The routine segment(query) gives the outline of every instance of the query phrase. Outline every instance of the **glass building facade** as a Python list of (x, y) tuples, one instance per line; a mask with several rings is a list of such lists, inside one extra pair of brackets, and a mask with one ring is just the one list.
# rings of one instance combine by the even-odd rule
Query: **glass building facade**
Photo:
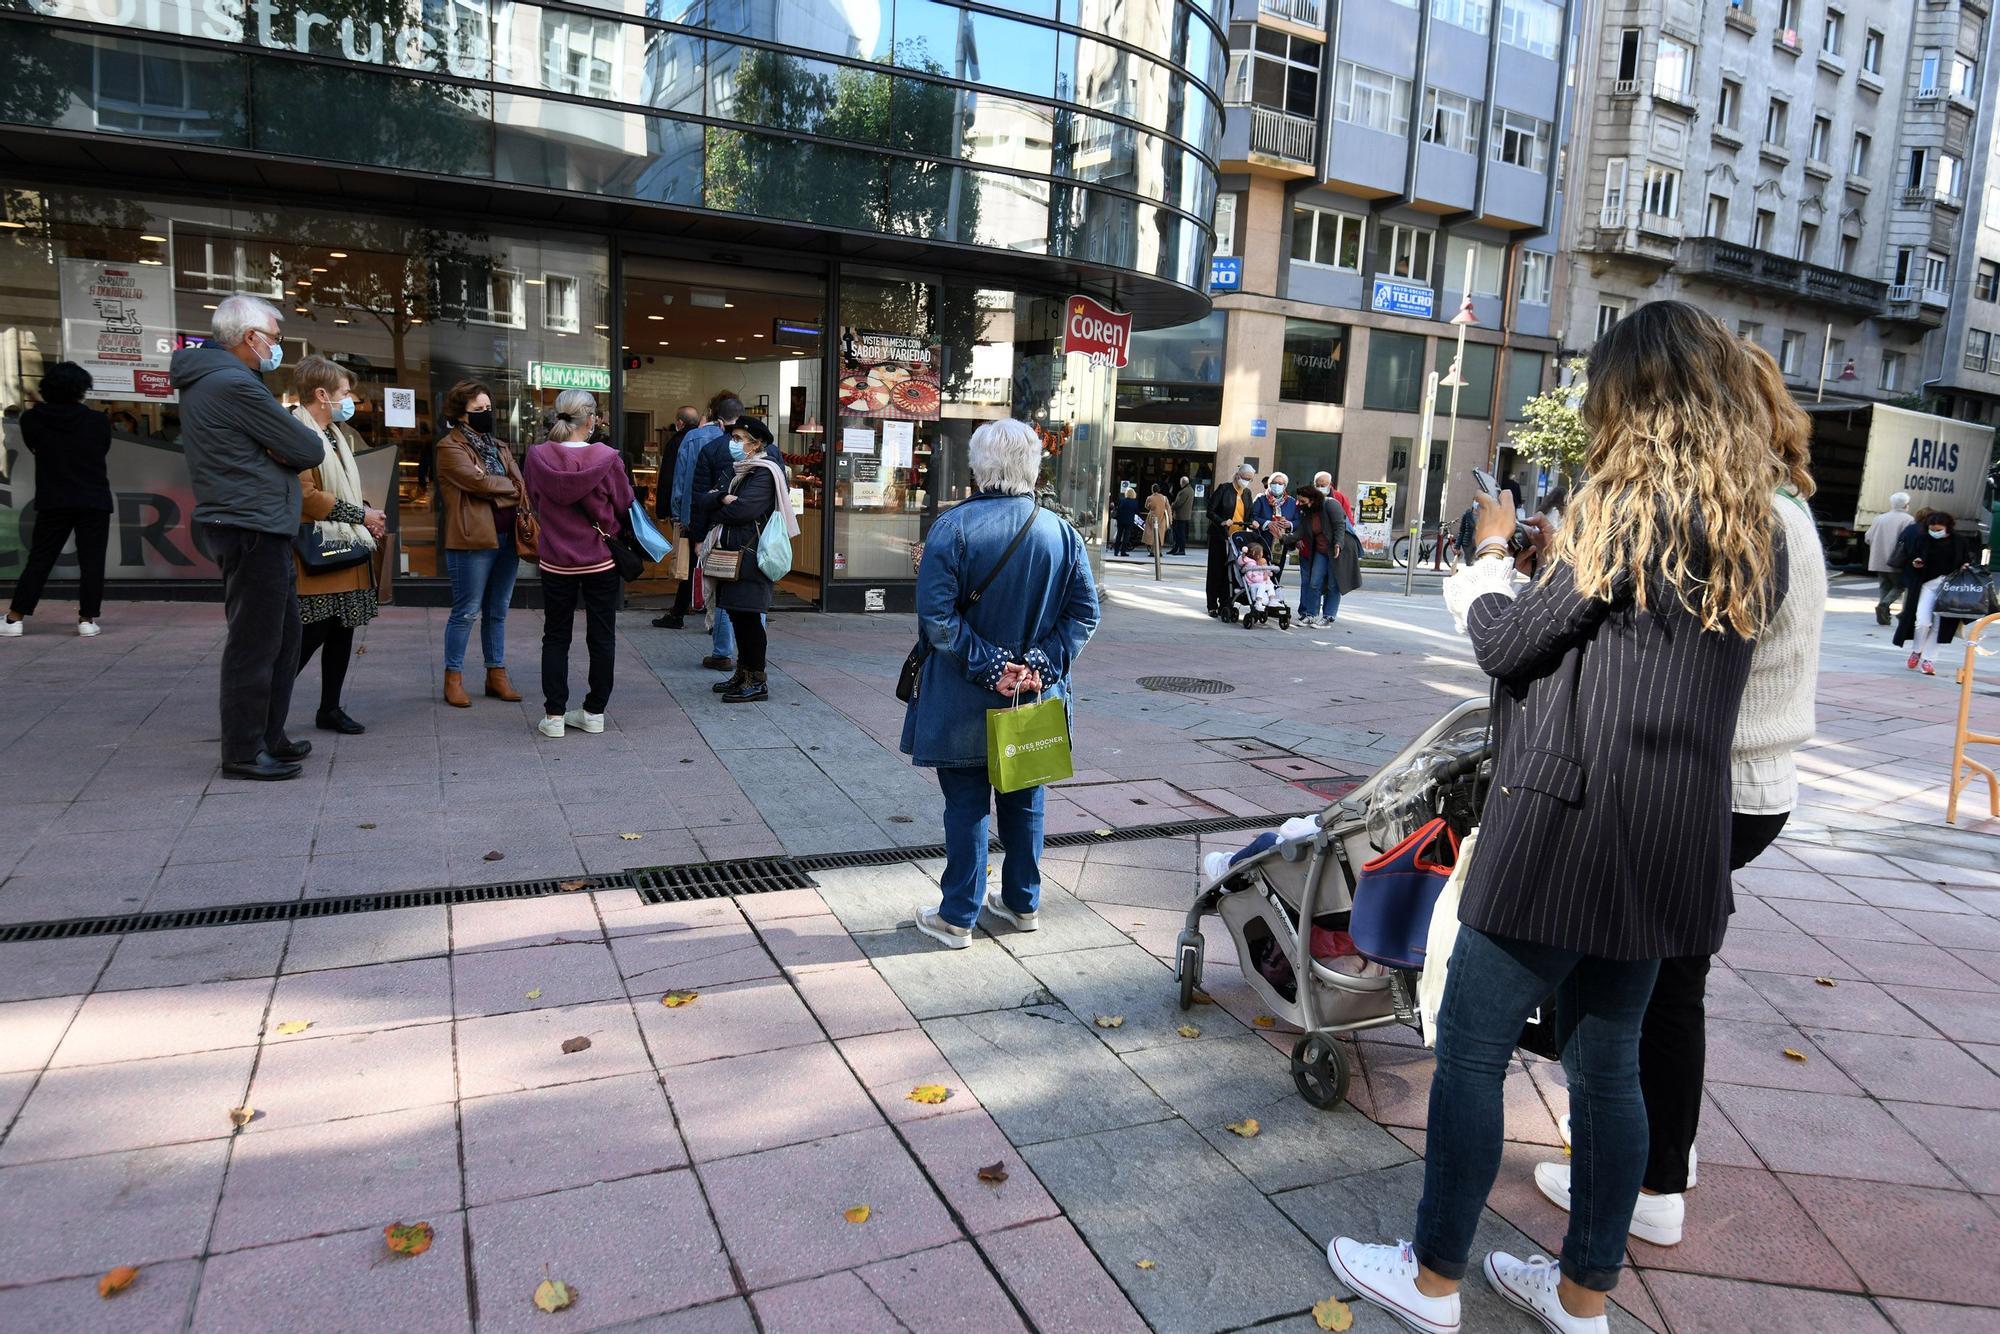
[[(114, 579), (201, 579), (214, 574), (190, 539), (175, 401), (156, 374), (173, 349), (205, 334), (208, 308), (229, 291), (260, 292), (285, 310), (289, 363), (322, 352), (356, 372), (367, 475), (395, 500), (404, 576), (421, 584), (440, 570), (428, 459), (446, 389), (464, 377), (486, 381), (518, 446), (535, 439), (539, 408), (569, 384), (598, 389), (643, 491), (656, 485), (660, 444), (677, 408), (730, 389), (772, 426), (809, 519), (791, 593), (825, 607), (897, 606), (908, 598), (909, 547), (968, 486), (962, 446), (977, 422), (1010, 413), (1033, 422), (1050, 443), (1047, 497), (1096, 539), (1116, 376), (1059, 350), (1065, 297), (1085, 292), (1155, 328), (1203, 315), (1225, 48), (1218, 4), (1163, 0), (1016, 0), (982, 7), (929, 0), (642, 0), (533, 4), (494, 0), (0, 0), (0, 410), (19, 411), (44, 366), (102, 342), (104, 318), (82, 305), (91, 275), (126, 274), (134, 361), (99, 375), (98, 404), (114, 415)], [(32, 517), (32, 469), (10, 428), (0, 494), (0, 582), (13, 576)], [(919, 385), (890, 402), (848, 390), (861, 350), (916, 360)], [(900, 385), (908, 364), (871, 382)]]

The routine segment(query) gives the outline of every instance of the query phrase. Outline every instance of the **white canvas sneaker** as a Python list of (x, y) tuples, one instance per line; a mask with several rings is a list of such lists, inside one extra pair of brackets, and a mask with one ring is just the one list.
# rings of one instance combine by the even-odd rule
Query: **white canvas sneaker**
[[(1658, 1246), (1675, 1246), (1683, 1239), (1685, 1210), (1684, 1196), (1680, 1194), (1649, 1195), (1641, 1193), (1637, 1198), (1629, 1229), (1632, 1235)], [(1536, 1166), (1534, 1174), (1536, 1185), (1545, 1197), (1565, 1211), (1571, 1209), (1571, 1165), (1564, 1163), (1543, 1163)]]
[(956, 950), (966, 949), (972, 944), (970, 928), (957, 926), (943, 920), (937, 908), (923, 907), (916, 911), (914, 921), (916, 929), (949, 948)]
[(1486, 1279), (1495, 1292), (1534, 1316), (1553, 1334), (1608, 1334), (1608, 1316), (1582, 1317), (1571, 1315), (1562, 1305), (1559, 1294), (1560, 1269), (1557, 1262), (1538, 1254), (1526, 1260), (1495, 1250), (1489, 1253), (1482, 1265)]
[(1444, 1297), (1428, 1297), (1417, 1288), (1418, 1264), (1407, 1241), (1389, 1245), (1369, 1244), (1338, 1236), (1327, 1247), (1328, 1262), (1338, 1278), (1352, 1290), (1358, 1299), (1374, 1304), (1411, 1327), (1427, 1334), (1456, 1334), (1460, 1327), (1460, 1297), (1456, 1292)]
[(601, 713), (591, 713), (580, 708), (569, 711), (562, 720), (570, 727), (574, 727), (587, 734), (600, 734), (604, 731), (605, 715)]
[(1001, 891), (994, 889), (988, 891), (984, 904), (985, 909), (1014, 926), (1016, 930), (1023, 932), (1033, 932), (1039, 929), (1038, 912), (1018, 913), (1006, 906)]
[(0, 620), (0, 637), (19, 637), (24, 635), (26, 622), (22, 620), (10, 621)]
[(543, 736), (555, 739), (563, 738), (566, 730), (564, 717), (556, 716), (545, 716), (537, 724), (537, 729)]
[(76, 634), (81, 637), (93, 637), (101, 634), (101, 628), (95, 621), (85, 620), (78, 622)]

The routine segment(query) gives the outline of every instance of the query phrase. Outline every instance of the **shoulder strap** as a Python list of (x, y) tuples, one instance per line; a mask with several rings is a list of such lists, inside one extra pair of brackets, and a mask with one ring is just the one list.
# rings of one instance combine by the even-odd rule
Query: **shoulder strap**
[(1031, 501), (1030, 512), (994, 567), (972, 591), (961, 599), (960, 614), (964, 614), (979, 602), (985, 592), (1005, 567), (1034, 524), (1040, 510), (1039, 501)]

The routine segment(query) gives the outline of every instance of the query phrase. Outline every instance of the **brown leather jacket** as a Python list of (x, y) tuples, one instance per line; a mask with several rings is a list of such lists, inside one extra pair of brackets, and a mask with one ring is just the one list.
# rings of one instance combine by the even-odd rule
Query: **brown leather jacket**
[(456, 426), (436, 444), (435, 469), (445, 521), (445, 547), (449, 550), (489, 550), (498, 546), (494, 513), (495, 505), (525, 506), (522, 478), (511, 446), (505, 440), (499, 441), (506, 469), (506, 477), (489, 476), (484, 470), (476, 448)]

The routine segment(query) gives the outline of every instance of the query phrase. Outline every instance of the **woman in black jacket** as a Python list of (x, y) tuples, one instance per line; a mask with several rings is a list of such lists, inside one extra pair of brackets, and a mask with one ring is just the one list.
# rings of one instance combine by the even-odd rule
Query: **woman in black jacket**
[(789, 497), (781, 491), (782, 470), (768, 454), (763, 434), (747, 424), (747, 418), (731, 428), (728, 447), (736, 461), (733, 475), (726, 489), (714, 495), (719, 532), (716, 549), (741, 553), (736, 579), (717, 582), (717, 611), (728, 616), (737, 642), (737, 671), (731, 679), (713, 686), (726, 703), (767, 702), (767, 614), (773, 601), (773, 582), (758, 565), (758, 543), (767, 520), (782, 504), (789, 511)]
[(1955, 532), (1954, 516), (1942, 511), (1925, 511), (1910, 525), (1898, 547), (1898, 557), (1908, 550), (1908, 562), (1903, 571), (1908, 590), (1892, 641), (1897, 646), (1915, 640), (1906, 664), (1909, 669), (1935, 676), (1933, 658), (1939, 644), (1952, 642), (1958, 622), (1937, 617), (1935, 610), (1936, 597), (1943, 579), (1963, 567), (1969, 559), (1963, 542)]
[(1592, 438), (1585, 470), (1592, 477), (1549, 546), (1540, 578), (1517, 592), (1508, 542), (1517, 524), (1512, 500), (1482, 501), (1473, 560), (1445, 584), (1446, 602), (1466, 626), (1481, 666), (1496, 682), (1494, 779), (1467, 874), (1436, 1036), (1423, 1195), (1411, 1247), (1379, 1247), (1337, 1237), (1328, 1250), (1334, 1268), (1356, 1291), (1422, 1328), (1458, 1328), (1458, 1289), (1502, 1151), (1502, 1085), (1524, 1019), (1553, 991), (1571, 1099), (1572, 1213), (1560, 1263), (1489, 1253), (1483, 1266), (1489, 1287), (1557, 1329), (1603, 1329), (1606, 1295), (1616, 1284), (1649, 1152), (1638, 1076), (1639, 1031), (1662, 959), (1717, 951), (1730, 915), (1731, 747), (1753, 642), (1783, 593), (1772, 498), (1786, 474), (1774, 448), (1771, 409), (1734, 333), (1689, 303), (1660, 301), (1623, 318), (1592, 350), (1583, 418)]
[(39, 387), (42, 401), (19, 418), (24, 442), (35, 459), (35, 524), (28, 561), (18, 582), (0, 636), (17, 637), (25, 632), (25, 619), (34, 612), (47, 579), (69, 539), (75, 536), (80, 576), (77, 634), (86, 637), (96, 636), (105, 579), (105, 564), (113, 502), (105, 467), (110, 443), (110, 418), (81, 401), (93, 385), (90, 373), (72, 362), (58, 362), (43, 375)]

